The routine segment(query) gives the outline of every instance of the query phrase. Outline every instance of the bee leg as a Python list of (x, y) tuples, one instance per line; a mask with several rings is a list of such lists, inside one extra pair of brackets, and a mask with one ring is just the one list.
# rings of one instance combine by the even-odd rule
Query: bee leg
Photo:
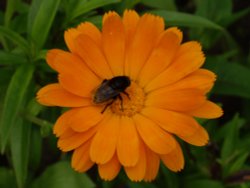
[(116, 96), (118, 97), (121, 102), (121, 110), (123, 111), (124, 110), (123, 107), (123, 100), (121, 96), (121, 95)]
[(130, 97), (129, 94), (125, 91), (121, 92), (124, 93), (128, 98), (130, 101)]
[(108, 107), (113, 104), (113, 103), (115, 100), (114, 98), (111, 102), (106, 104), (104, 108), (101, 112), (102, 115), (106, 110), (107, 108)]

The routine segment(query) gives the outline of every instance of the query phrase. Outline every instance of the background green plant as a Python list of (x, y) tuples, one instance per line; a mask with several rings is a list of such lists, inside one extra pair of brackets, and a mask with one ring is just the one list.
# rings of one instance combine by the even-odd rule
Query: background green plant
[[(250, 138), (250, 55), (249, 51), (250, 39), (249, 21), (250, 17), (250, 2), (245, 0), (123, 0), (4, 0), (0, 2), (0, 125), (0, 188), (8, 188), (58, 188), (85, 188), (98, 187), (109, 188), (113, 187), (152, 188), (160, 187), (173, 188), (193, 188), (198, 187), (207, 188), (245, 188), (250, 187), (250, 162), (249, 158)], [(58, 108), (47, 108), (38, 104), (35, 99), (35, 94), (40, 87), (57, 80), (56, 75), (47, 65), (44, 58), (47, 49), (56, 48), (66, 49), (63, 37), (64, 30), (85, 21), (89, 21), (101, 28), (101, 17), (107, 10), (114, 10), (121, 14), (126, 9), (136, 9), (139, 13), (150, 12), (162, 16), (165, 20), (167, 26), (179, 26), (184, 32), (184, 40), (197, 40), (201, 42), (207, 57), (205, 67), (216, 72), (218, 78), (210, 97), (223, 106), (224, 116), (218, 120), (200, 120), (201, 124), (205, 126), (211, 137), (211, 142), (207, 147), (199, 148), (182, 143), (186, 161), (185, 169), (176, 175), (162, 165), (156, 180), (151, 183), (131, 183), (122, 171), (113, 182), (100, 181), (95, 167), (85, 174), (80, 174), (73, 171), (70, 166), (70, 154), (61, 153), (56, 146), (56, 138), (51, 132), (53, 124), (62, 111)]]

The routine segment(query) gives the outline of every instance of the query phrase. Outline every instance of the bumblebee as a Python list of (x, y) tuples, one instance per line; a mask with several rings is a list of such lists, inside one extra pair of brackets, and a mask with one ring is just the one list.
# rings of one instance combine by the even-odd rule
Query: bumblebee
[(104, 113), (108, 106), (112, 105), (113, 103), (117, 98), (121, 100), (121, 109), (123, 109), (122, 102), (122, 98), (120, 94), (123, 93), (129, 98), (129, 97), (128, 93), (125, 92), (126, 88), (130, 86), (131, 82), (130, 78), (127, 76), (117, 76), (107, 80), (108, 79), (103, 80), (103, 81), (97, 89), (94, 95), (93, 102), (97, 104), (103, 103), (108, 101), (111, 100), (111, 102), (107, 103), (101, 113)]

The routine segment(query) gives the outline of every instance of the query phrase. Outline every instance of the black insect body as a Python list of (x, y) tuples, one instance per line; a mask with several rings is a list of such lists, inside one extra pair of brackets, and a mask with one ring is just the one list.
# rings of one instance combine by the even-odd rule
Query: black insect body
[(101, 113), (104, 113), (108, 106), (110, 106), (117, 98), (121, 100), (121, 106), (123, 110), (122, 102), (122, 98), (120, 94), (121, 93), (123, 93), (129, 97), (128, 93), (125, 92), (126, 88), (131, 84), (130, 78), (126, 76), (116, 76), (109, 80), (105, 79), (97, 89), (93, 99), (94, 103), (98, 104), (101, 103), (106, 102), (112, 99), (113, 100), (109, 103), (107, 103)]

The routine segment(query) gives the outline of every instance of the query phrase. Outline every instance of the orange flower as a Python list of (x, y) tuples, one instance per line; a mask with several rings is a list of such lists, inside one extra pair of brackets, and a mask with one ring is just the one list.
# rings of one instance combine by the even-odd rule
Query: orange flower
[[(65, 32), (65, 40), (70, 52), (57, 49), (50, 50), (47, 55), (47, 61), (50, 66), (59, 73), (59, 82), (45, 86), (37, 94), (38, 101), (43, 105), (67, 107), (71, 108), (59, 117), (54, 127), (54, 132), (58, 138), (58, 147), (65, 152), (73, 150), (72, 166), (76, 171), (85, 172), (95, 164), (97, 164), (100, 176), (106, 180), (111, 180), (116, 177), (122, 166), (130, 179), (134, 181), (149, 181), (154, 180), (158, 172), (160, 160), (172, 171), (180, 171), (184, 165), (183, 153), (175, 137), (179, 138), (193, 145), (200, 146), (207, 144), (209, 138), (205, 129), (197, 123), (194, 117), (205, 118), (216, 118), (222, 116), (222, 109), (215, 104), (207, 100), (206, 93), (210, 91), (216, 78), (215, 74), (208, 70), (199, 68), (204, 64), (205, 57), (198, 42), (192, 41), (181, 44), (182, 40), (182, 32), (174, 27), (164, 30), (164, 20), (160, 17), (148, 14), (139, 17), (135, 11), (128, 10), (124, 12), (123, 18), (114, 12), (110, 12), (104, 15), (102, 32), (98, 30), (93, 24), (86, 22)], [(111, 79), (118, 76), (127, 76), (131, 82), (128, 87), (124, 87), (125, 91), (112, 89), (109, 84)], [(109, 100), (99, 103), (94, 102), (94, 97), (97, 93), (97, 88), (105, 85), (106, 90), (101, 90), (101, 97), (107, 96)], [(116, 96), (120, 94), (122, 98)]]

